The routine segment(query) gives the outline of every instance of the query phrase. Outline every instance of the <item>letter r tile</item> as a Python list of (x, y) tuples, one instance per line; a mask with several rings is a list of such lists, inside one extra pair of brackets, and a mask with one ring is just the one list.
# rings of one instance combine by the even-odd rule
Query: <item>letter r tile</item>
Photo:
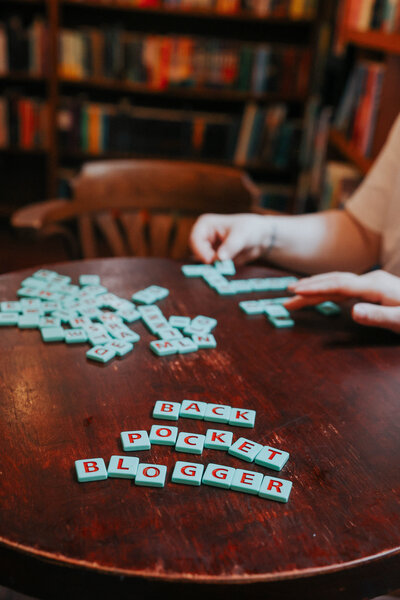
[(279, 479), (275, 477), (265, 476), (263, 480), (258, 494), (260, 497), (281, 502), (287, 502), (291, 491), (292, 486), (292, 482), (287, 480)]

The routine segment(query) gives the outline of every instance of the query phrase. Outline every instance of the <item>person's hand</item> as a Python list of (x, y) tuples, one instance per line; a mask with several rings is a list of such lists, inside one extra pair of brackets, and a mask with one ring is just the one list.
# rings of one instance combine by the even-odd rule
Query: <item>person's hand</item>
[(339, 272), (327, 273), (299, 280), (290, 286), (289, 290), (297, 294), (285, 302), (285, 307), (289, 310), (294, 310), (328, 301), (339, 302), (348, 298), (356, 298), (364, 301), (354, 305), (352, 309), (352, 316), (355, 321), (364, 325), (386, 328), (400, 334), (400, 278), (383, 271), (375, 271), (359, 276), (351, 273)]
[(190, 245), (196, 257), (206, 263), (211, 263), (216, 260), (234, 259), (238, 265), (258, 258), (268, 249), (271, 235), (271, 228), (265, 216), (246, 214), (225, 215), (205, 214), (196, 221), (190, 236)]

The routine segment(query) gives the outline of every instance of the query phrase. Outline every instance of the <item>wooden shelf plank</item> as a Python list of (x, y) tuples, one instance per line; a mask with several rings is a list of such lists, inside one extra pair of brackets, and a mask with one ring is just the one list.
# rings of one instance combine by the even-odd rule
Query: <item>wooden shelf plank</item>
[(153, 88), (148, 84), (125, 81), (121, 81), (105, 78), (78, 79), (74, 78), (60, 77), (60, 84), (77, 87), (83, 89), (100, 89), (124, 93), (136, 93), (145, 95), (164, 96), (183, 98), (211, 100), (220, 100), (230, 102), (240, 102), (251, 101), (268, 102), (272, 101), (276, 102), (281, 101), (302, 103), (306, 100), (305, 96), (297, 94), (285, 94), (272, 92), (268, 93), (256, 93), (249, 91), (245, 91), (225, 89), (218, 89), (194, 87), (172, 87), (161, 89)]
[(24, 148), (13, 146), (9, 146), (0, 148), (0, 153), (5, 154), (16, 155), (29, 156), (31, 155), (44, 156), (48, 154), (48, 150), (41, 148)]
[(16, 71), (0, 74), (0, 81), (6, 83), (10, 82), (11, 83), (44, 83), (47, 79), (46, 75), (40, 75), (32, 73), (26, 72), (19, 72)]
[(345, 137), (341, 132), (333, 128), (330, 133), (330, 143), (343, 155), (350, 161), (354, 164), (361, 170), (363, 174), (366, 174), (372, 166), (373, 162), (372, 160), (363, 156)]
[(119, 3), (103, 2), (100, 6), (98, 0), (60, 0), (60, 3), (65, 6), (76, 6), (116, 12), (127, 11), (137, 13), (142, 13), (166, 15), (182, 16), (190, 18), (200, 18), (211, 19), (242, 20), (284, 25), (303, 26), (310, 26), (314, 23), (314, 18), (303, 18), (295, 19), (285, 16), (265, 15), (258, 15), (251, 11), (242, 10), (230, 13), (207, 9), (160, 6), (154, 7), (136, 6), (128, 2), (117, 2)]
[(346, 42), (354, 44), (363, 48), (395, 54), (400, 54), (400, 34), (390, 34), (379, 31), (363, 31), (347, 30), (344, 34), (344, 39)]

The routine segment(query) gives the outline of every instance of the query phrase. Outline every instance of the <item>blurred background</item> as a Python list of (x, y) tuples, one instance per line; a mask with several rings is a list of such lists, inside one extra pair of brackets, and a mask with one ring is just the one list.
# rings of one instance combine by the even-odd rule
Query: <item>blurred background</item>
[[(139, 250), (134, 238), (137, 221), (129, 220), (131, 243), (109, 241), (107, 232), (121, 233), (120, 197), (115, 196), (115, 213), (112, 206), (113, 187), (108, 187), (111, 205), (101, 207), (103, 216), (113, 214), (114, 225), (95, 219), (89, 229), (72, 213), (65, 215), (65, 202), (86, 203), (74, 184), (84, 165), (96, 161), (157, 159), (182, 162), (182, 173), (198, 164), (233, 169), (252, 182), (252, 210), (298, 213), (340, 207), (371, 167), (400, 108), (400, 1), (394, 0), (166, 0), (0, 0), (0, 272), (91, 255), (108, 256), (119, 254), (163, 254), (165, 249)], [(152, 205), (130, 186), (130, 193), (136, 195), (134, 209), (147, 229)], [(224, 212), (240, 210), (221, 186)], [(103, 238), (99, 247), (88, 251), (86, 242), (93, 235)], [(193, 214), (205, 209), (196, 194), (190, 208)], [(48, 226), (48, 208), (64, 208)], [(57, 199), (57, 203), (26, 210), (25, 206)], [(165, 201), (163, 215), (179, 210)], [(92, 185), (91, 218), (98, 193)]]

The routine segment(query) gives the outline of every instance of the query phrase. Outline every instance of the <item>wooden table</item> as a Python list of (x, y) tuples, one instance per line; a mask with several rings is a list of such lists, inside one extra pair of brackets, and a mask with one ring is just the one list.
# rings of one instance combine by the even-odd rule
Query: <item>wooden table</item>
[[(400, 454), (400, 339), (390, 333), (357, 327), (346, 312), (338, 318), (327, 318), (309, 309), (295, 314), (296, 326), (293, 330), (274, 330), (263, 316), (247, 317), (238, 308), (239, 299), (267, 297), (264, 293), (219, 298), (202, 280), (184, 278), (177, 263), (152, 259), (118, 259), (70, 263), (57, 266), (59, 273), (71, 275), (75, 283), (80, 273), (98, 273), (107, 289), (128, 299), (137, 290), (154, 283), (170, 288), (170, 296), (159, 303), (166, 316), (203, 314), (217, 318), (217, 349), (159, 359), (148, 350), (153, 338), (141, 322), (131, 325), (143, 337), (129, 356), (104, 365), (86, 361), (85, 347), (43, 343), (38, 331), (2, 328), (0, 371), (0, 465), (1, 487), (0, 546), (0, 583), (46, 598), (156, 598), (174, 593), (177, 598), (337, 598), (364, 599), (400, 586), (399, 458)], [(201, 457), (181, 454), (160, 445), (140, 454), (140, 460), (168, 465), (167, 485), (163, 490), (138, 487), (124, 479), (78, 484), (73, 463), (79, 458), (104, 457), (121, 453), (119, 435), (122, 430), (149, 429), (154, 422), (150, 413), (156, 400), (181, 401), (186, 398), (257, 409), (255, 429), (235, 429), (235, 434), (290, 451), (291, 457), (280, 476), (294, 482), (289, 503), (281, 504), (241, 493), (203, 486), (196, 488), (170, 483), (173, 464), (180, 459), (197, 460), (268, 472), (261, 467), (249, 465), (221, 451), (205, 450)], [(32, 270), (0, 277), (0, 299), (13, 300), (20, 283)], [(284, 274), (259, 266), (241, 268), (239, 278)], [(202, 421), (180, 420), (179, 429), (204, 433), (212, 424)]]

